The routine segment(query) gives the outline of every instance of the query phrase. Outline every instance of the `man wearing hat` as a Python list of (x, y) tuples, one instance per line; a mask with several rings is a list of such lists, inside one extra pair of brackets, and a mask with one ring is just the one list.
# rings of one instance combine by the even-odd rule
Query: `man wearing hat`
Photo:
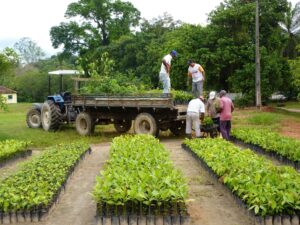
[(194, 96), (197, 97), (200, 95), (202, 95), (203, 89), (203, 83), (205, 79), (205, 72), (201, 65), (196, 63), (191, 59), (190, 58), (187, 63), (189, 67), (188, 70), (188, 76), (191, 77), (192, 77), (192, 91)]
[(159, 77), (159, 79), (163, 86), (163, 93), (170, 93), (171, 87), (170, 77), (171, 61), (174, 57), (177, 57), (177, 52), (174, 50), (172, 50), (168, 55), (164, 56), (162, 62)]
[(216, 96), (216, 92), (215, 91), (211, 91), (209, 94), (209, 98), (207, 102), (207, 112), (209, 117), (211, 117), (215, 125), (216, 124), (218, 126), (218, 130), (220, 133), (220, 98)]
[(220, 117), (220, 131), (222, 135), (223, 138), (227, 140), (230, 140), (231, 123), (232, 113), (234, 110), (234, 106), (232, 100), (228, 97), (226, 96), (227, 92), (225, 90), (221, 90), (219, 94), (220, 98), (220, 106), (221, 110)]
[(189, 102), (187, 110), (186, 123), (186, 134), (189, 138), (193, 137), (191, 135), (192, 131), (192, 127), (194, 124), (195, 134), (196, 132), (196, 137), (199, 138), (201, 137), (200, 122), (200, 118), (203, 119), (204, 117), (205, 110), (205, 106), (203, 102), (204, 101), (204, 97), (203, 96), (199, 96), (198, 98), (193, 99)]

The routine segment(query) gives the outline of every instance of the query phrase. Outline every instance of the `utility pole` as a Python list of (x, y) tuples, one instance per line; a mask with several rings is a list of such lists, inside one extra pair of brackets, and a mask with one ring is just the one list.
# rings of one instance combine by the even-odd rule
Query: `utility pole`
[(256, 95), (256, 106), (259, 110), (261, 107), (261, 85), (260, 66), (260, 60), (259, 41), (259, 0), (256, 0), (256, 30), (255, 34), (256, 44), (256, 56), (255, 60), (256, 68), (256, 77), (255, 81)]

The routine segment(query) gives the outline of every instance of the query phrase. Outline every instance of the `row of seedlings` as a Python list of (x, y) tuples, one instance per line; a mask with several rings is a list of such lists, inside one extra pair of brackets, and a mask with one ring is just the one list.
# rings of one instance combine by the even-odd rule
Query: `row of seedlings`
[(47, 216), (51, 209), (58, 200), (59, 195), (64, 188), (68, 179), (73, 172), (76, 166), (89, 150), (87, 144), (82, 142), (75, 142), (75, 143), (59, 145), (51, 147), (39, 156), (26, 163), (14, 174), (1, 181), (0, 186), (0, 224), (6, 224), (18, 222), (28, 222), (26, 221), (36, 222)]
[(94, 198), (97, 203), (97, 216), (99, 225), (110, 224), (126, 225), (129, 224), (149, 225), (170, 224), (176, 225), (188, 223), (189, 217), (186, 209), (185, 200), (187, 197), (187, 184), (180, 171), (174, 168), (173, 164), (169, 158), (169, 155), (159, 140), (149, 135), (127, 135), (119, 137), (113, 139), (110, 151), (110, 158), (107, 162), (104, 171), (101, 172), (93, 191)]
[(300, 169), (300, 141), (290, 138), (282, 136), (279, 134), (266, 129), (237, 128), (233, 130), (232, 134), (233, 138), (233, 142), (235, 142), (263, 154), (266, 154), (288, 165), (292, 166), (297, 169)]
[(32, 151), (28, 149), (28, 145), (31, 143), (26, 141), (21, 141), (10, 139), (12, 140), (5, 140), (0, 142), (0, 168), (7, 164), (9, 162), (16, 159), (21, 157), (25, 157), (31, 155)]
[(300, 193), (300, 176), (294, 168), (287, 166), (274, 166), (271, 161), (257, 155), (248, 149), (242, 151), (233, 144), (222, 139), (205, 139), (201, 140), (184, 140), (183, 147), (187, 150), (189, 150), (214, 177), (223, 182), (241, 206), (246, 209), (249, 214), (254, 217), (257, 224), (268, 225), (299, 225)]

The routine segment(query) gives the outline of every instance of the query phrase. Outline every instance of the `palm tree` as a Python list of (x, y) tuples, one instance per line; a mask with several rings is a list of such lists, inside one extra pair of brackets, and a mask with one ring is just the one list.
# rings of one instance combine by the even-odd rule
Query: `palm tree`
[(296, 45), (299, 44), (300, 36), (300, 2), (296, 3), (295, 7), (293, 9), (291, 2), (289, 2), (288, 6), (288, 10), (285, 15), (282, 22), (278, 25), (283, 29), (287, 36), (288, 41), (283, 54), (288, 57), (292, 59), (293, 59), (298, 56), (297, 55)]

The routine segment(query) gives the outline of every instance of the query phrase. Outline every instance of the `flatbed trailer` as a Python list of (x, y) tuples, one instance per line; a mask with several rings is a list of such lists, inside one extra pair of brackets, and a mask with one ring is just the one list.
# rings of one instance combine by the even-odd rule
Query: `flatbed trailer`
[(77, 114), (75, 122), (77, 132), (82, 135), (89, 135), (93, 133), (96, 125), (107, 124), (114, 124), (115, 129), (120, 133), (127, 132), (132, 127), (132, 121), (134, 121), (134, 132), (138, 134), (150, 134), (156, 136), (158, 136), (160, 130), (163, 131), (169, 130), (176, 135), (184, 134), (187, 105), (176, 105), (171, 95), (165, 95), (157, 95), (131, 96), (116, 96), (94, 95), (71, 95), (71, 98), (69, 102), (65, 102), (65, 107), (74, 109)]

